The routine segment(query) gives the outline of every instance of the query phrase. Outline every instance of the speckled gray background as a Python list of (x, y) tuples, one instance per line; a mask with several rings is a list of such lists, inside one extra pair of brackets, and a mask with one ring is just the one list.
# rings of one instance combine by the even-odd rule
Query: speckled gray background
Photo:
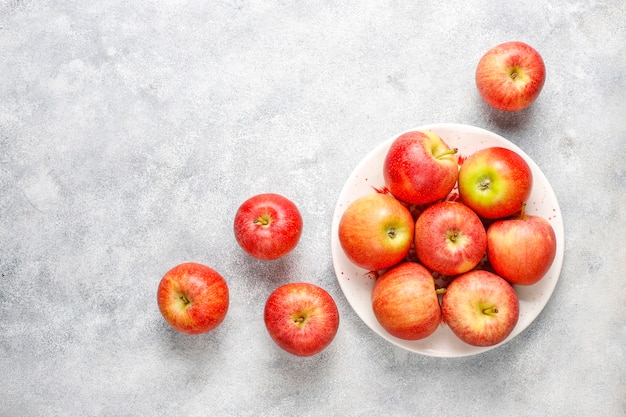
[[(626, 404), (626, 253), (624, 242), (626, 234), (626, 45), (626, 6), (622, 0), (537, 1), (528, 4), (499, 1), (212, 1), (177, 0), (105, 1), (0, 0), (0, 416), (481, 416), (624, 416)], [(332, 212), (344, 181), (367, 152), (392, 135), (419, 125), (442, 122), (468, 123), (497, 132), (521, 147), (542, 168), (559, 198), (565, 225), (565, 261), (556, 291), (542, 314), (515, 340), (481, 355), (452, 359), (426, 357), (391, 346), (362, 323), (346, 301), (333, 274), (330, 244)], [(336, 299), (342, 320), (336, 339), (321, 355), (296, 359), (276, 347), (265, 332), (261, 311), (266, 298), (278, 284), (304, 279), (325, 287)], [(157, 309), (155, 295), (159, 279), (171, 266), (184, 261), (204, 262), (222, 273), (230, 285), (232, 301), (227, 319), (214, 333), (192, 337), (176, 333), (165, 324)], [(476, 60), (491, 46), (507, 40), (524, 40), (537, 48), (546, 60), (548, 78), (541, 96), (531, 108), (513, 115), (490, 110), (478, 97), (473, 79)], [(261, 262), (244, 255), (232, 236), (232, 219), (239, 204), (254, 193), (279, 191), (299, 204), (306, 226), (298, 249), (279, 262)]]

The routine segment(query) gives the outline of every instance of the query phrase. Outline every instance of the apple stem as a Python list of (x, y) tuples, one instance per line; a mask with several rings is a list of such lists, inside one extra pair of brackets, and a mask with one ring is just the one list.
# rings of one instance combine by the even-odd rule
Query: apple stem
[(525, 217), (525, 211), (526, 203), (524, 202), (523, 201), (522, 205), (519, 218), (523, 220)]
[(184, 295), (181, 294), (179, 297), (182, 302), (186, 305), (190, 303), (189, 299)]
[(436, 290), (436, 294), (439, 295), (444, 294), (446, 292), (446, 288), (439, 288), (437, 289)]
[(484, 309), (481, 311), (485, 314), (489, 315), (493, 315), (498, 313), (498, 311), (497, 307), (490, 307), (485, 309)]
[(458, 148), (454, 148), (447, 150), (442, 153), (438, 155), (436, 155), (437, 160), (438, 159), (444, 156), (452, 154), (456, 154), (458, 152)]
[(269, 215), (265, 215), (267, 216), (261, 216), (257, 218), (254, 219), (254, 223), (256, 224), (260, 224), (262, 226), (267, 226), (271, 221), (271, 219)]

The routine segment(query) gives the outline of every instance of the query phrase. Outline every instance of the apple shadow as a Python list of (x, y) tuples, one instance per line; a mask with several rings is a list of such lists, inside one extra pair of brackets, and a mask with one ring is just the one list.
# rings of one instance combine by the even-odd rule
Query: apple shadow
[(260, 260), (243, 253), (237, 256), (235, 260), (237, 265), (236, 269), (242, 276), (241, 278), (254, 283), (255, 286), (265, 287), (265, 292), (269, 295), (268, 291), (272, 291), (279, 286), (286, 283), (306, 280), (306, 276), (302, 278), (298, 258), (298, 252), (294, 251), (278, 259), (274, 260)]
[(482, 115), (486, 118), (488, 125), (497, 127), (500, 130), (506, 132), (514, 132), (514, 133), (525, 130), (530, 125), (534, 122), (536, 114), (540, 109), (536, 102), (524, 109), (514, 112), (502, 111), (490, 106), (477, 96), (476, 101), (477, 106), (481, 111)]

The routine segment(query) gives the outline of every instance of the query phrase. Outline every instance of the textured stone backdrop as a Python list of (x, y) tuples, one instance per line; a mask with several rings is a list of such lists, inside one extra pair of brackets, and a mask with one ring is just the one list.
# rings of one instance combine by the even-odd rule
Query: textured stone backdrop
[[(527, 4), (498, 1), (224, 1), (162, 0), (120, 1), (0, 0), (0, 416), (400, 416), (485, 415), (530, 416), (625, 416), (626, 401), (625, 322), (626, 146), (626, 7), (622, 0), (542, 1)], [(481, 355), (458, 359), (430, 358), (401, 350), (384, 341), (360, 321), (343, 296), (333, 272), (330, 242), (332, 212), (342, 186), (355, 165), (375, 146), (395, 134), (420, 125), (443, 122), (467, 123), (497, 132), (519, 146), (535, 160), (554, 187), (565, 222), (565, 262), (555, 294), (537, 320), (511, 342)], [(326, 288), (337, 300), (342, 320), (336, 340), (320, 356), (295, 358), (278, 349), (266, 334), (261, 313), (266, 296), (280, 283), (308, 280)], [(223, 273), (231, 289), (231, 308), (223, 325), (212, 333), (194, 337), (177, 334), (165, 324), (156, 307), (156, 285), (166, 270), (183, 261), (203, 262)], [(536, 47), (545, 59), (548, 76), (542, 95), (531, 108), (512, 115), (494, 111), (481, 102), (474, 85), (474, 66), (487, 48), (508, 40), (522, 40)], [(270, 191), (287, 195), (300, 206), (306, 226), (298, 249), (282, 260), (268, 263), (251, 259), (238, 248), (231, 230), (235, 209), (250, 195)]]

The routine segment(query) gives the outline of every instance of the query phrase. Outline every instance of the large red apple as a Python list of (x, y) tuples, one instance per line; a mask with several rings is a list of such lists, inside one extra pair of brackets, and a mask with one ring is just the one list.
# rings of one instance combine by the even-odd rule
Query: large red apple
[(458, 186), (460, 200), (484, 219), (497, 219), (507, 217), (519, 212), (522, 205), (529, 197), (532, 189), (533, 179), (531, 168), (521, 155), (512, 150), (501, 147), (488, 147), (480, 150), (470, 155), (464, 162), (459, 171)]
[(517, 323), (519, 316), (519, 302), (517, 294), (511, 285), (504, 279), (493, 273), (483, 270), (473, 270), (455, 278), (447, 287), (442, 298), (442, 319), (449, 327), (455, 335), (468, 344), (476, 346), (492, 346), (504, 341), (512, 331)]
[(303, 227), (303, 220), (297, 207), (292, 201), (281, 195), (273, 193), (257, 194), (243, 202), (236, 213), (234, 221), (234, 235), (241, 248), (251, 256), (265, 260), (275, 260), (285, 255), (294, 249), (299, 241)]
[(497, 109), (505, 111), (516, 111), (526, 108), (536, 100), (542, 90), (546, 77), (545, 65), (541, 56), (535, 49), (524, 42), (507, 42), (496, 46), (485, 53), (478, 62), (475, 75), (475, 81), (480, 95), (488, 104)]
[(370, 270), (381, 270), (391, 267), (404, 259), (410, 250), (413, 241), (414, 221), (408, 208), (395, 198), (387, 194), (377, 193), (371, 193), (358, 198), (347, 207), (340, 220), (338, 228), (338, 235), (341, 246), (348, 259), (357, 266)]
[(266, 302), (264, 312), (264, 319), (267, 330), (270, 336), (279, 347), (296, 356), (309, 356), (317, 354), (326, 348), (333, 340), (337, 332), (339, 324), (339, 312), (331, 295), (321, 287), (310, 283), (301, 282), (285, 284), (279, 287), (271, 293)]
[(523, 207), (521, 215), (514, 219), (499, 220), (491, 224), (487, 230), (487, 254), (489, 261), (495, 272), (513, 284), (524, 285), (531, 285), (536, 283), (544, 276), (551, 266), (556, 254), (556, 238), (553, 228), (543, 217), (526, 215)]
[(469, 208), (462, 203), (446, 201), (428, 206), (419, 216), (416, 222), (414, 243), (417, 256), (424, 265), (434, 271), (444, 275), (457, 275), (468, 271), (476, 267), (485, 254), (487, 242), (485, 228), (479, 217)]
[(226, 282), (220, 274), (208, 266), (191, 262), (177, 265), (166, 273), (161, 279), (157, 292), (157, 300), (159, 309), (164, 318), (174, 329), (187, 334), (199, 334), (213, 330), (221, 324), (227, 313), (229, 305), (229, 290)]
[(373, 288), (371, 296), (373, 312), (380, 325), (391, 335), (405, 340), (417, 340), (422, 339), (434, 333), (441, 321), (441, 311), (433, 277), (426, 268), (415, 262), (405, 262), (390, 269), (378, 278)]
[(457, 150), (448, 146), (441, 137), (430, 131), (410, 131), (399, 136), (392, 143), (384, 160), (383, 173), (386, 186), (396, 198), (410, 204), (428, 204), (445, 198), (453, 188), (457, 180), (458, 174), (458, 162), (455, 154)]

